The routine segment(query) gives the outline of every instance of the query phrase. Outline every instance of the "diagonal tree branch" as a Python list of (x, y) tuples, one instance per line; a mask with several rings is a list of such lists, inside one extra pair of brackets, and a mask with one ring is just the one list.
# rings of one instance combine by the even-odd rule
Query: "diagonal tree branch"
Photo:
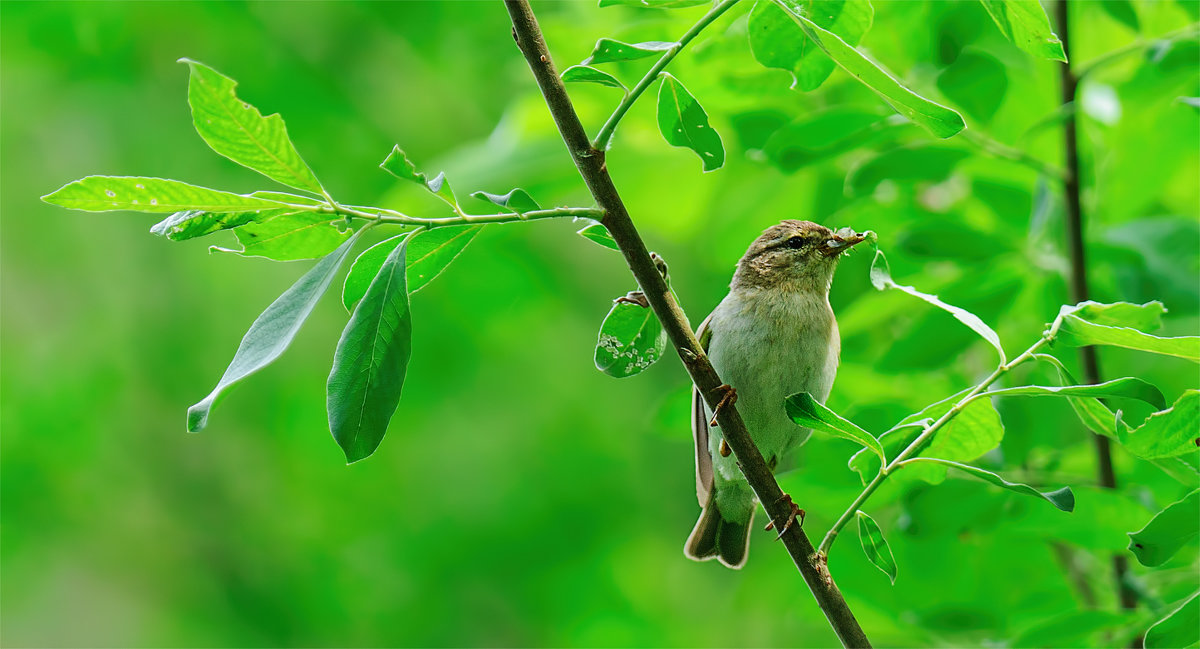
[[(661, 322), (693, 381), (711, 407), (715, 407), (722, 393), (718, 388), (722, 383), (702, 349), (686, 318), (656, 267), (606, 169), (604, 152), (592, 146), (553, 63), (539, 26), (527, 0), (504, 0), (513, 24), (513, 36), (531, 68), (554, 120), (584, 181), (605, 215), (601, 220), (615, 240), (654, 312)], [(869, 642), (832, 578), (823, 555), (819, 555), (799, 525), (793, 525), (782, 535), (782, 541), (835, 632), (845, 647), (870, 647)], [(783, 494), (735, 408), (728, 405), (719, 409), (718, 422), (749, 483), (773, 521), (784, 521), (790, 513), (790, 506), (784, 502)]]

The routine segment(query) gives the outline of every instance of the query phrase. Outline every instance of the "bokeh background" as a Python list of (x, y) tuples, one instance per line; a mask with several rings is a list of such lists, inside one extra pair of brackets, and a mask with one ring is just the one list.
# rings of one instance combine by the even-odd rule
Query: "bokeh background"
[[(628, 381), (609, 379), (591, 366), (596, 331), (613, 298), (635, 288), (619, 256), (577, 237), (569, 221), (489, 227), (437, 281), (414, 297), (414, 355), (399, 410), (377, 454), (349, 468), (326, 429), (323, 392), (334, 345), (347, 316), (333, 294), (323, 301), (287, 355), (225, 398), (204, 434), (185, 434), (185, 408), (209, 392), (254, 317), (310, 265), (208, 253), (206, 241), (174, 243), (149, 234), (152, 215), (70, 213), (37, 198), (85, 174), (152, 175), (237, 191), (271, 188), (268, 181), (212, 153), (191, 129), (182, 56), (201, 60), (240, 81), (240, 95), (267, 113), (281, 112), (302, 155), (340, 200), (434, 214), (439, 207), (375, 167), (396, 142), (426, 171), (446, 170), (459, 194), (524, 187), (544, 204), (590, 204), (513, 42), (499, 2), (6, 2), (0, 3), (1, 336), (0, 629), (6, 646), (831, 646), (836, 641), (784, 551), (758, 532), (743, 572), (685, 561), (680, 548), (696, 517), (685, 373), (670, 357)], [(1032, 342), (1066, 299), (1060, 195), (1030, 167), (986, 155), (960, 139), (944, 144), (968, 152), (952, 169), (913, 167), (859, 196), (847, 189), (846, 174), (881, 150), (931, 141), (917, 127), (901, 127), (844, 155), (785, 171), (762, 151), (773, 130), (822, 108), (852, 104), (887, 115), (886, 106), (841, 71), (810, 95), (790, 90), (787, 72), (758, 67), (745, 44), (746, 2), (710, 29), (671, 68), (707, 109), (729, 152), (726, 168), (705, 175), (691, 152), (666, 146), (656, 129), (651, 95), (622, 122), (608, 165), (650, 247), (667, 257), (682, 304), (696, 324), (723, 296), (734, 263), (758, 232), (784, 217), (878, 230), (896, 278), (980, 313), (1016, 352)], [(1077, 646), (1116, 642), (1125, 623), (1148, 624), (1198, 585), (1194, 542), (1162, 570), (1133, 569), (1143, 603), (1136, 613), (1118, 613), (1108, 561), (1152, 515), (1187, 491), (1156, 468), (1115, 450), (1120, 489), (1097, 491), (1091, 441), (1061, 400), (1000, 401), (1008, 435), (981, 463), (1034, 485), (1075, 487), (1079, 505), (1074, 515), (960, 478), (936, 487), (897, 478), (868, 503), (900, 564), (895, 586), (865, 560), (851, 531), (834, 547), (831, 570), (877, 646)], [(1195, 39), (1120, 57), (1087, 79), (1081, 109), (1090, 273), (1096, 300), (1165, 301), (1167, 335), (1200, 330), (1198, 110), (1177, 98), (1199, 96)], [(1056, 65), (1015, 50), (974, 2), (879, 2), (864, 48), (919, 91), (963, 110), (971, 129), (1061, 165)], [(831, 297), (843, 327), (844, 359), (829, 405), (874, 432), (986, 375), (995, 360), (944, 312), (868, 286), (866, 256), (851, 256), (840, 269)], [(587, 56), (595, 39), (675, 40), (704, 10), (598, 9), (593, 2), (535, 3), (560, 69)], [(844, 464), (854, 446), (819, 436), (804, 447), (801, 466), (780, 480), (808, 512), (810, 536), (822, 533), (862, 486)], [(1196, 20), (1197, 3), (1136, 2), (1136, 26), (1116, 19), (1097, 2), (1074, 3), (1074, 56), (1079, 63)], [(1171, 400), (1198, 381), (1195, 364), (1105, 348), (1101, 371), (1153, 380)], [(937, 82), (965, 53), (1001, 62), (1001, 76), (967, 76), (980, 86), (974, 107), (945, 99)], [(594, 131), (620, 96), (609, 88), (572, 88), (585, 123)], [(613, 69), (631, 83), (649, 63), (643, 60)], [(1031, 368), (1012, 381), (1051, 381), (1051, 374)], [(1120, 404), (1133, 420), (1148, 413), (1136, 404)]]

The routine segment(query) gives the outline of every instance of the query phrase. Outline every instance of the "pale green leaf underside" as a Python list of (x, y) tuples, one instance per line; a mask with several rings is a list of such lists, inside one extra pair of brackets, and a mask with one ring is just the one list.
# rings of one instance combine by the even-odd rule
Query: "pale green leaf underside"
[(911, 461), (921, 463), (932, 463), (956, 469), (974, 476), (996, 486), (1018, 493), (1043, 499), (1062, 511), (1067, 512), (1073, 511), (1075, 504), (1075, 496), (1069, 487), (1047, 492), (1041, 492), (1026, 484), (1010, 482), (996, 474), (981, 468), (947, 460), (929, 457), (920, 457)]
[(705, 172), (716, 170), (723, 166), (725, 159), (725, 151), (719, 134), (710, 126), (707, 113), (679, 81), (669, 74), (663, 73), (658, 97), (657, 120), (660, 131), (670, 145), (691, 149), (702, 159), (702, 167)]
[(1165, 508), (1153, 517), (1143, 529), (1130, 533), (1130, 550), (1142, 565), (1152, 567), (1160, 566), (1173, 556), (1181, 548), (1200, 535), (1200, 490), (1196, 490)]
[(210, 212), (242, 212), (282, 207), (280, 202), (248, 195), (241, 195), (193, 185), (175, 180), (146, 177), (108, 176), (89, 176), (70, 183), (42, 198), (45, 202), (72, 209), (97, 212), (110, 211), (133, 211), (149, 213), (171, 213), (190, 210)]
[(619, 252), (620, 248), (604, 225), (598, 222), (593, 222), (577, 231), (577, 234), (606, 248)]
[(564, 82), (573, 82), (592, 83), (604, 86), (616, 88), (629, 92), (625, 85), (612, 75), (596, 68), (584, 65), (573, 65), (562, 72), (560, 76)]
[(856, 513), (860, 543), (869, 561), (887, 575), (893, 585), (897, 576), (897, 566), (890, 548), (881, 530), (874, 520), (863, 511), (859, 510)]
[(233, 232), (242, 249), (235, 249), (213, 246), (212, 250), (248, 256), (262, 257), (278, 261), (290, 261), (323, 257), (351, 237), (355, 230), (347, 226), (344, 218), (311, 212), (286, 212), (261, 221), (253, 221), (238, 227)]
[(306, 319), (328, 287), (353, 246), (353, 240), (349, 240), (318, 263), (270, 305), (253, 323), (243, 338), (230, 364), (212, 392), (188, 410), (188, 431), (198, 432), (206, 426), (209, 415), (218, 399), (230, 386), (271, 363), (285, 351)]
[(289, 137), (282, 117), (278, 113), (265, 117), (254, 107), (238, 98), (236, 92), (237, 82), (200, 62), (184, 58), (179, 61), (189, 65), (190, 71), (188, 98), (196, 131), (215, 152), (237, 163), (260, 173), (282, 184), (320, 194), (324, 193), (322, 186), (295, 148)]
[(884, 449), (873, 435), (847, 420), (815, 400), (809, 393), (798, 393), (785, 398), (785, 406), (787, 414), (797, 425), (809, 428), (852, 441), (875, 453), (885, 465), (887, 461)]

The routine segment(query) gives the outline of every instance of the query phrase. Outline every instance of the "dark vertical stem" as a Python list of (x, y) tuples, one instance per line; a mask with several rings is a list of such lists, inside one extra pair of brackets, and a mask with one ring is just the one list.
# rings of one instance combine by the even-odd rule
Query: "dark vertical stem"
[[(654, 313), (658, 317), (695, 385), (712, 407), (722, 395), (721, 381), (696, 338), (687, 320), (649, 254), (607, 170), (604, 152), (595, 148), (588, 139), (562, 81), (556, 71), (539, 26), (527, 0), (504, 0), (513, 25), (513, 35), (533, 74), (554, 120), (578, 170), (598, 205), (605, 213), (602, 221), (618, 245)], [(799, 524), (790, 526), (780, 538), (842, 644), (847, 647), (869, 647), (870, 643), (829, 573), (825, 557), (817, 553)], [(719, 409), (718, 422), (749, 483), (773, 521), (783, 521), (792, 511), (735, 407), (731, 404)]]
[[(1055, 5), (1058, 34), (1068, 61), (1061, 64), (1060, 78), (1061, 100), (1063, 104), (1072, 106), (1064, 123), (1064, 146), (1066, 173), (1064, 187), (1066, 210), (1066, 231), (1070, 260), (1070, 289), (1072, 301), (1079, 302), (1089, 300), (1086, 258), (1083, 233), (1078, 146), (1077, 110), (1073, 108), (1077, 97), (1078, 79), (1072, 70), (1069, 33), (1069, 0), (1058, 0)], [(1106, 488), (1116, 488), (1117, 483), (1112, 461), (1110, 439), (1094, 434), (1099, 485)], [(1118, 554), (1113, 556), (1113, 568), (1122, 607), (1128, 609), (1136, 608), (1137, 602), (1136, 594), (1126, 583), (1128, 564), (1125, 555)], [(1079, 352), (1085, 383), (1101, 383), (1099, 364), (1095, 347), (1081, 347)]]

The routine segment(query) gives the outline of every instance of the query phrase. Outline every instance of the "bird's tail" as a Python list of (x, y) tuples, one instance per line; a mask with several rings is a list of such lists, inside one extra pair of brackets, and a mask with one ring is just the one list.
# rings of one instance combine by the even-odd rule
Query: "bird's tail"
[(696, 561), (707, 561), (715, 558), (728, 568), (739, 569), (744, 566), (748, 555), (749, 535), (754, 516), (753, 508), (745, 522), (730, 521), (723, 518), (716, 502), (716, 492), (713, 488), (699, 518), (685, 545), (685, 556)]

